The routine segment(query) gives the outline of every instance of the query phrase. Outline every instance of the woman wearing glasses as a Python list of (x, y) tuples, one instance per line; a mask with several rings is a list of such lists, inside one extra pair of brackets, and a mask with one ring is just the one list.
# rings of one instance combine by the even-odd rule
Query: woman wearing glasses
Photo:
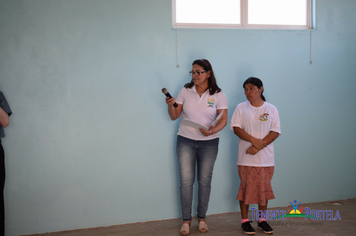
[[(183, 89), (179, 93), (177, 98), (166, 98), (166, 102), (168, 106), (168, 112), (172, 120), (177, 120), (182, 113), (182, 119), (179, 127), (177, 141), (177, 151), (180, 175), (180, 186), (181, 206), (183, 222), (180, 232), (183, 236), (190, 234), (190, 225), (192, 221), (192, 210), (193, 186), (195, 179), (195, 171), (197, 168), (197, 177), (199, 186), (198, 193), (198, 205), (197, 209), (198, 225), (199, 232), (203, 233), (208, 231), (208, 227), (205, 219), (209, 201), (211, 188), (211, 182), (214, 164), (218, 153), (219, 136), (218, 132), (226, 126), (227, 122), (227, 101), (225, 95), (217, 85), (212, 66), (208, 60), (204, 59), (200, 60), (195, 60), (192, 64), (192, 69), (190, 72), (192, 79), (190, 83), (185, 84)], [(190, 126), (185, 120), (191, 121), (207, 127), (207, 130)], [(215, 126), (212, 124), (216, 118), (222, 111), (223, 113)], [(172, 106), (176, 102), (178, 107)]]

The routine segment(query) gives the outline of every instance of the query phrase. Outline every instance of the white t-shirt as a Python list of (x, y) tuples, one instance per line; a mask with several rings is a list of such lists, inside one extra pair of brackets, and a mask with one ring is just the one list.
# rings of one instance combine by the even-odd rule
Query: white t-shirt
[(196, 140), (209, 140), (214, 139), (219, 137), (218, 133), (206, 137), (202, 134), (199, 129), (187, 126), (182, 123), (183, 119), (186, 119), (202, 125), (208, 127), (212, 124), (215, 119), (217, 115), (217, 109), (228, 109), (227, 102), (225, 95), (221, 90), (221, 92), (210, 95), (208, 90), (200, 97), (196, 90), (195, 85), (191, 88), (183, 88), (179, 93), (176, 100), (177, 104), (183, 104), (183, 108), (182, 117), (178, 132), (178, 135), (191, 139)]
[[(230, 127), (233, 131), (233, 127), (238, 127), (242, 129), (250, 135), (256, 138), (261, 139), (268, 135), (271, 130), (280, 134), (281, 134), (280, 123), (278, 111), (275, 106), (265, 101), (261, 107), (255, 107), (251, 105), (249, 101), (246, 101), (237, 105), (232, 117)], [(237, 165), (252, 166), (256, 166), (260, 167), (267, 166), (274, 166), (274, 151), (273, 142), (266, 147), (260, 150), (256, 155), (246, 154), (247, 149), (251, 147), (253, 143), (238, 138), (238, 156)]]

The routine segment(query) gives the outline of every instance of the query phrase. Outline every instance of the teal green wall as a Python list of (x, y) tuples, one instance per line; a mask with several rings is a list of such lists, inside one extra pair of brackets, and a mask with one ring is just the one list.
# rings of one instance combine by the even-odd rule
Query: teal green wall
[[(352, 198), (356, 197), (355, 119), (356, 115), (356, 45), (355, 16), (356, 0), (328, 0), (316, 1), (316, 28), (312, 33), (312, 65), (309, 64), (310, 31), (272, 30), (254, 30), (180, 29), (179, 34), (180, 69), (176, 67), (176, 31), (171, 28), (171, 1), (167, 0), (52, 0), (0, 0), (0, 88), (5, 94), (14, 113), (3, 142), (6, 152), (6, 231), (8, 236), (58, 231), (175, 218), (180, 217), (178, 189), (179, 183), (175, 151), (176, 135), (179, 121), (171, 122), (161, 89), (166, 86), (174, 97), (189, 79), (188, 72), (194, 59), (206, 58), (211, 61), (220, 87), (225, 91), (229, 105), (229, 121), (236, 105), (245, 100), (242, 87), (243, 81), (251, 76), (260, 77), (264, 82), (266, 99), (279, 109), (283, 135), (275, 141), (276, 165), (273, 183), (276, 199), (269, 202), (271, 206), (286, 206), (295, 199), (303, 203)], [(220, 149), (214, 172), (211, 199), (208, 214), (239, 211), (238, 203), (235, 199), (239, 184), (236, 165), (237, 138), (227, 126), (221, 133)]]

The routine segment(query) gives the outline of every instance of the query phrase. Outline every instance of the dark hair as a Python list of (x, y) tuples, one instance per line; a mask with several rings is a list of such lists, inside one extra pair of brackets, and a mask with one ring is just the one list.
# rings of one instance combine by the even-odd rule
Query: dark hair
[[(216, 83), (216, 79), (211, 65), (209, 61), (205, 59), (198, 59), (200, 60), (196, 60), (192, 63), (192, 67), (194, 65), (198, 65), (202, 67), (206, 72), (210, 71), (210, 76), (208, 79), (208, 87), (210, 95), (212, 95), (217, 92), (218, 94), (221, 90)], [(184, 85), (185, 88), (192, 88), (194, 84), (194, 82), (192, 78), (191, 82)]]
[[(260, 89), (263, 85), (262, 81), (258, 78), (254, 77), (252, 77), (248, 78), (245, 82), (244, 81), (243, 88), (245, 88), (245, 85), (248, 84), (252, 84), (256, 86)], [(264, 90), (263, 90), (261, 94), (261, 97), (263, 101), (267, 101), (266, 100), (263, 94)]]

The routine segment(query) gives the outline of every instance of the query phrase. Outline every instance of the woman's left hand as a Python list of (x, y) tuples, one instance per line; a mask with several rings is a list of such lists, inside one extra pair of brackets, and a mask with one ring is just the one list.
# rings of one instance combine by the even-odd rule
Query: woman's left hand
[(214, 134), (214, 128), (212, 125), (209, 130), (204, 130), (206, 129), (199, 128), (201, 132), (204, 136), (209, 136), (213, 134)]
[(258, 153), (259, 149), (258, 149), (254, 146), (252, 146), (249, 148), (248, 149), (246, 152), (246, 154), (256, 155), (254, 154)]

